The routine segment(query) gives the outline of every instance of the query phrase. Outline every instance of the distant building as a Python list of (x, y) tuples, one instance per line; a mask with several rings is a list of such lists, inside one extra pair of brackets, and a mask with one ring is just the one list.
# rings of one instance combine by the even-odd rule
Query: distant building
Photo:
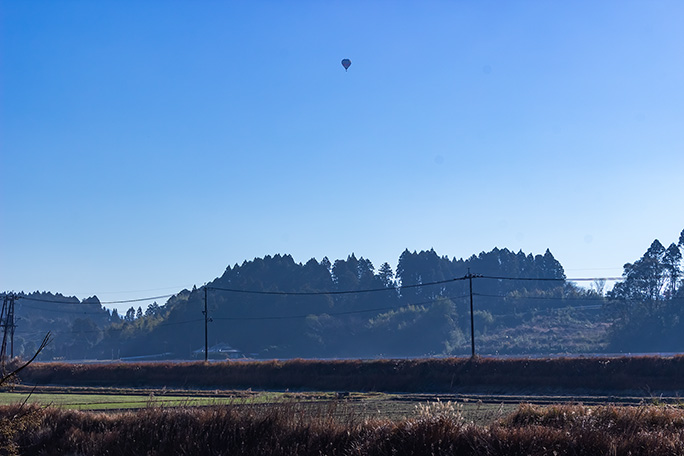
[[(234, 348), (226, 343), (219, 343), (208, 348), (207, 357), (213, 359), (234, 359), (246, 357), (243, 352)], [(193, 357), (198, 358), (204, 358), (204, 347), (193, 351)]]

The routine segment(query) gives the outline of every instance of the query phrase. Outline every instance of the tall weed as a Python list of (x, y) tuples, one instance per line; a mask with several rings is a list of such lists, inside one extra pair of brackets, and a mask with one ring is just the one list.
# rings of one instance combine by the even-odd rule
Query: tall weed
[[(137, 411), (116, 413), (100, 413), (28, 406), (22, 411), (32, 418), (19, 427), (2, 435), (3, 454), (42, 455), (60, 454), (153, 455), (179, 454), (224, 455), (474, 455), (603, 455), (620, 454), (660, 456), (684, 453), (684, 411), (675, 407), (644, 406), (634, 407), (563, 405), (544, 407), (521, 405), (516, 412), (490, 425), (477, 425), (465, 422), (458, 403), (439, 402), (419, 407), (415, 416), (396, 421), (381, 419), (368, 420), (358, 416), (341, 401), (328, 404), (317, 404), (286, 401), (274, 405), (240, 404), (199, 408), (149, 408)], [(0, 407), (0, 422), (19, 413), (19, 406)]]

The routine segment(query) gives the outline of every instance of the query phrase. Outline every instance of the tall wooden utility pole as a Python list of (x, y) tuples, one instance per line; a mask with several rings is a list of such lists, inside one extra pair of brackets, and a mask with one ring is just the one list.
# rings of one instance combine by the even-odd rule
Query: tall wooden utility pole
[(468, 268), (468, 273), (465, 277), (469, 279), (470, 301), (470, 307), (471, 329), (471, 355), (474, 359), (475, 355), (475, 347), (474, 328), (474, 324), (473, 301), (473, 294), (472, 279), (475, 278), (482, 277), (481, 274), (470, 274), (470, 268)]
[(204, 289), (204, 311), (203, 311), (205, 322), (205, 329), (204, 333), (205, 339), (205, 348), (204, 352), (205, 356), (205, 362), (209, 361), (208, 360), (208, 321), (207, 294), (207, 287), (205, 284)]
[(2, 343), (0, 347), (0, 357), (3, 367), (7, 357), (7, 346), (8, 340), (10, 345), (10, 354), (9, 358), (14, 358), (13, 347), (13, 343), (15, 328), (15, 314), (14, 309), (15, 299), (18, 297), (13, 293), (3, 295), (4, 296), (2, 308), (0, 311), (0, 326), (3, 330)]

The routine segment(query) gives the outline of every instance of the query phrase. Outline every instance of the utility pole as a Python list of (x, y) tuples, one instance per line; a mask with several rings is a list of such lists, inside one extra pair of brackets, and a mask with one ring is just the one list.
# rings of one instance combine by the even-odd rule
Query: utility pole
[(470, 308), (471, 328), (471, 355), (474, 359), (475, 355), (475, 348), (474, 327), (474, 323), (473, 300), (473, 294), (472, 279), (475, 278), (482, 277), (482, 274), (470, 274), (470, 268), (468, 268), (468, 273), (466, 277), (469, 281)]
[(208, 360), (208, 321), (207, 296), (207, 287), (205, 284), (204, 289), (204, 311), (203, 311), (205, 322), (205, 329), (204, 333), (205, 339), (205, 348), (204, 352), (205, 358), (205, 362), (209, 361)]
[(7, 356), (7, 343), (9, 338), (10, 350), (10, 359), (14, 357), (13, 348), (13, 343), (15, 328), (15, 314), (14, 309), (15, 299), (18, 297), (13, 293), (3, 295), (4, 296), (2, 308), (0, 311), (0, 325), (3, 329), (2, 343), (0, 347), (0, 359), (4, 370), (4, 366)]

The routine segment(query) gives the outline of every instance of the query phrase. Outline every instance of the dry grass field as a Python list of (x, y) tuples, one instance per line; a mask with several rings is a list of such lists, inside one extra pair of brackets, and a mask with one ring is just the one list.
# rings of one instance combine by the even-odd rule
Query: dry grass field
[[(684, 455), (684, 410), (677, 394), (683, 358), (664, 358), (589, 360), (406, 360), (321, 362), (297, 360), (285, 362), (84, 365), (38, 364), (30, 366), (20, 383), (0, 393), (0, 443), (0, 454), (42, 455), (59, 454), (155, 455), (178, 454), (226, 455), (468, 455)], [(260, 386), (276, 384), (281, 388), (237, 389), (229, 386), (245, 382)], [(328, 388), (305, 388), (319, 384)], [(352, 388), (372, 384), (373, 388)]]
[(262, 407), (281, 406), (287, 403), (296, 403), (304, 409), (319, 410), (336, 410), (335, 416), (352, 414), (363, 419), (388, 419), (394, 421), (414, 417), (420, 408), (436, 402), (451, 402), (460, 404), (461, 412), (465, 419), (478, 424), (488, 424), (514, 410), (523, 400), (539, 404), (572, 400), (568, 397), (551, 397), (541, 398), (513, 396), (467, 395), (400, 394), (372, 392), (277, 392), (242, 390), (180, 390), (121, 388), (36, 387), (16, 386), (10, 391), (0, 392), (0, 405), (32, 404), (43, 407), (88, 411), (118, 411), (151, 408), (200, 407), (227, 405), (234, 407)]
[[(486, 405), (436, 401), (415, 403), (408, 413), (391, 418), (381, 410), (361, 409), (354, 400), (338, 399), (325, 401), (286, 400), (274, 403), (233, 404), (198, 407), (148, 407), (136, 410), (113, 412), (98, 412), (18, 404), (0, 407), (0, 453), (5, 454), (38, 455), (62, 454), (83, 455), (164, 455), (168, 454), (227, 455), (500, 455), (666, 455), (684, 454), (684, 409), (670, 405), (613, 406), (557, 405), (539, 406), (521, 403), (508, 412), (500, 408), (487, 410)], [(470, 418), (477, 409), (482, 415), (479, 423)]]

